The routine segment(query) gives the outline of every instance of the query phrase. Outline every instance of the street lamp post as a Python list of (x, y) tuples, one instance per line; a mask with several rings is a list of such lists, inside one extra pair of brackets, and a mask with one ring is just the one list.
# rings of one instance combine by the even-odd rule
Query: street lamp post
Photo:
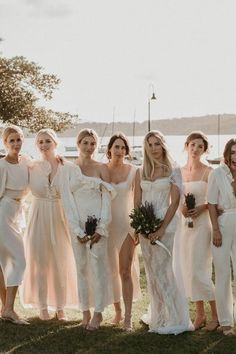
[(155, 100), (157, 99), (155, 95), (154, 88), (153, 84), (152, 86), (151, 84), (152, 88), (152, 92), (153, 91), (151, 96), (151, 98), (149, 94), (148, 103), (148, 132), (150, 132), (151, 128), (151, 100)]

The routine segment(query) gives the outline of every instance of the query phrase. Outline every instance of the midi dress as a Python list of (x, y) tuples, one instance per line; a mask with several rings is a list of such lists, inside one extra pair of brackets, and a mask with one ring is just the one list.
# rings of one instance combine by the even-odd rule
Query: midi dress
[[(211, 234), (212, 230), (208, 211), (204, 211), (197, 218), (193, 219), (193, 228), (189, 228), (185, 219), (181, 212), (179, 220), (179, 224), (177, 228), (177, 232), (175, 236), (179, 243), (179, 261), (182, 272), (185, 291), (186, 296), (192, 300), (190, 301), (215, 301), (214, 286), (212, 279), (212, 265), (211, 242)], [(191, 193), (195, 196), (196, 206), (206, 204), (207, 200), (207, 182), (200, 180), (198, 181), (184, 182), (184, 194)]]
[[(134, 237), (134, 231), (130, 224), (130, 220), (129, 215), (134, 206), (133, 205), (133, 195), (134, 181), (136, 172), (136, 168), (132, 164), (126, 181), (117, 184), (111, 183), (117, 193), (111, 203), (112, 221), (109, 225), (108, 252), (111, 268), (113, 291), (113, 302), (115, 303), (120, 301), (122, 292), (121, 281), (119, 270), (119, 254), (122, 246), (128, 234), (132, 237)], [(131, 269), (131, 273), (133, 285), (133, 295), (134, 301), (140, 297), (141, 293), (139, 281), (139, 263), (137, 249), (135, 248)]]
[(25, 261), (24, 248), (22, 234), (22, 219), (23, 221), (22, 211), (23, 201), (28, 191), (28, 159), (22, 155), (18, 164), (12, 164), (3, 159), (0, 160), (0, 264), (4, 278), (6, 287), (20, 286), (25, 268)]
[(21, 294), (23, 304), (27, 307), (38, 307), (42, 310), (46, 308), (59, 310), (65, 308), (78, 308), (77, 281), (76, 270), (67, 222), (64, 213), (61, 202), (60, 195), (59, 177), (65, 167), (62, 165), (58, 165), (57, 171), (52, 181), (49, 183), (49, 175), (51, 171), (51, 165), (47, 160), (31, 162), (30, 170), (30, 187), (32, 194), (32, 202), (30, 208), (28, 219), (28, 223), (24, 240), (27, 264)]
[[(181, 288), (181, 284), (177, 283), (173, 270), (173, 259), (172, 255), (174, 239), (174, 234), (176, 226), (176, 218), (174, 217), (168, 226), (161, 240), (161, 242), (167, 249), (158, 245), (151, 245), (150, 240), (140, 236), (140, 243), (144, 262), (150, 300), (150, 306), (147, 314), (142, 317), (142, 320), (149, 325), (149, 331), (161, 334), (177, 334), (194, 329), (189, 318), (187, 301)], [(174, 171), (171, 177), (158, 178), (154, 181), (150, 181), (141, 179), (142, 199), (143, 204), (147, 201), (153, 205), (156, 216), (163, 220), (170, 203), (170, 192), (171, 184), (176, 184), (179, 188), (178, 171)]]
[[(61, 178), (61, 192), (64, 209), (69, 223), (73, 249), (77, 269), (78, 289), (80, 308), (83, 311), (87, 311), (92, 307), (95, 312), (103, 312), (106, 306), (112, 303), (112, 291), (107, 250), (108, 226), (111, 220), (111, 199), (114, 192), (113, 187), (98, 177), (91, 177), (83, 175), (79, 166), (73, 164)], [(88, 216), (93, 216), (97, 218), (97, 225), (96, 230), (101, 236), (100, 240), (90, 248), (90, 242), (82, 244), (78, 239), (77, 236), (82, 238), (86, 235), (85, 230), (85, 226)]]

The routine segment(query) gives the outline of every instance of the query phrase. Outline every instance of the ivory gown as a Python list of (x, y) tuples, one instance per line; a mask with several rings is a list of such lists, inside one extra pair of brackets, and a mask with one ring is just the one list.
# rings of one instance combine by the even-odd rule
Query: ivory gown
[[(193, 301), (211, 301), (215, 300), (214, 287), (212, 280), (212, 266), (211, 243), (211, 226), (209, 214), (206, 210), (197, 218), (193, 220), (194, 228), (189, 228), (186, 224), (186, 220), (181, 212), (176, 235), (175, 236), (179, 243), (179, 261), (181, 268), (186, 296), (190, 298)], [(184, 185), (184, 194), (193, 193), (196, 200), (196, 206), (201, 205), (206, 203), (207, 195), (207, 182), (200, 180), (199, 181), (185, 182)]]
[[(22, 156), (18, 164), (11, 164), (4, 159), (0, 159), (0, 265), (2, 269), (6, 286), (8, 287), (17, 286), (21, 284), (25, 267), (25, 261), (23, 241), (21, 232), (22, 212), (22, 202), (27, 193), (28, 181), (28, 160)], [(13, 199), (19, 199), (18, 201)]]
[(48, 307), (54, 309), (62, 309), (66, 307), (78, 308), (77, 281), (75, 264), (67, 224), (61, 204), (59, 189), (59, 177), (62, 171), (65, 167), (59, 164), (56, 174), (50, 184), (48, 177), (51, 171), (51, 167), (49, 162), (45, 160), (31, 163), (30, 172), (30, 186), (33, 196), (28, 218), (28, 224), (25, 237), (26, 267), (22, 290), (22, 299), (24, 306), (35, 306), (45, 310)]
[[(61, 176), (62, 195), (63, 205), (70, 227), (73, 250), (77, 268), (78, 288), (80, 307), (82, 311), (86, 311), (93, 307), (95, 312), (102, 312), (106, 306), (112, 303), (111, 282), (109, 271), (108, 257), (107, 252), (107, 242), (108, 234), (107, 227), (111, 220), (111, 194), (113, 190), (112, 186), (101, 179), (96, 177), (89, 177), (82, 174), (79, 166), (73, 164), (66, 172), (68, 172)], [(78, 241), (77, 234), (81, 237), (85, 236), (85, 223), (88, 216), (95, 216), (99, 221), (96, 230), (102, 236), (98, 243), (93, 244), (92, 249), (89, 248), (90, 242), (83, 244)]]
[[(136, 168), (131, 165), (129, 174), (126, 181), (117, 184), (111, 183), (117, 193), (111, 204), (112, 216), (112, 221), (109, 226), (108, 253), (111, 267), (113, 290), (113, 302), (115, 303), (120, 301), (122, 293), (121, 281), (119, 271), (119, 254), (122, 246), (128, 234), (130, 234), (132, 238), (134, 231), (130, 225), (130, 220), (129, 215), (134, 206), (133, 205), (133, 194), (134, 180), (136, 172)], [(139, 281), (139, 264), (137, 251), (135, 248), (131, 272), (133, 284), (133, 298), (136, 299), (140, 298), (141, 293)]]
[[(150, 244), (150, 240), (146, 239), (140, 235), (140, 241), (144, 262), (150, 298), (150, 304), (148, 314), (143, 316), (142, 320), (148, 324), (151, 332), (156, 332), (160, 334), (178, 334), (185, 331), (194, 330), (189, 318), (187, 301), (181, 287), (181, 278), (177, 285), (175, 276), (173, 272), (172, 262), (173, 258), (160, 246)], [(170, 200), (170, 188), (172, 183), (180, 186), (180, 178), (176, 172), (176, 177), (174, 176), (161, 178), (154, 181), (141, 180), (142, 198), (142, 204), (146, 201), (153, 204), (157, 218), (163, 219), (169, 206)], [(168, 226), (165, 233), (161, 239), (161, 241), (169, 250), (172, 254), (176, 223), (175, 216)]]

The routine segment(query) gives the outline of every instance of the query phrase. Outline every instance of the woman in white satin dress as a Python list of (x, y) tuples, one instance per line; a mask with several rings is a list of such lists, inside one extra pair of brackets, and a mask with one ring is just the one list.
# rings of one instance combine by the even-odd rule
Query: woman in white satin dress
[[(177, 284), (172, 265), (172, 254), (174, 238), (174, 234), (176, 225), (175, 214), (179, 204), (181, 184), (181, 175), (179, 169), (174, 169), (172, 162), (167, 149), (163, 135), (157, 131), (151, 131), (144, 137), (144, 155), (143, 168), (137, 171), (135, 183), (135, 208), (146, 202), (152, 203), (157, 217), (163, 220), (161, 227), (155, 232), (149, 235), (148, 240), (140, 234), (140, 241), (144, 262), (147, 279), (150, 298), (150, 305), (148, 314), (143, 316), (142, 320), (149, 325), (149, 330), (161, 334), (177, 334), (194, 329), (189, 318), (187, 302), (182, 290), (182, 283), (180, 277)], [(150, 241), (155, 242), (157, 239), (162, 245), (152, 245)]]
[(62, 206), (60, 196), (60, 176), (62, 172), (66, 167), (59, 160), (56, 154), (56, 148), (58, 143), (58, 139), (55, 132), (50, 129), (41, 129), (36, 136), (36, 144), (42, 156), (42, 160), (36, 161), (32, 161), (29, 168), (30, 182), (30, 187), (32, 194), (32, 202), (30, 207), (26, 232), (24, 240), (25, 244), (26, 260), (26, 269), (21, 294), (22, 303), (26, 307), (38, 307), (40, 312), (39, 317), (43, 320), (50, 320), (50, 315), (48, 310), (52, 310), (56, 311), (56, 316), (58, 320), (66, 320), (64, 308), (78, 308), (77, 281), (76, 270), (70, 238), (69, 232)]
[[(83, 312), (82, 326), (88, 330), (92, 331), (98, 329), (103, 319), (101, 314), (106, 306), (112, 303), (111, 285), (111, 281), (109, 277), (109, 267), (107, 251), (108, 226), (111, 220), (111, 196), (113, 189), (109, 183), (109, 172), (107, 166), (93, 159), (93, 155), (97, 146), (97, 134), (92, 129), (84, 129), (79, 132), (77, 139), (77, 144), (79, 151), (79, 156), (75, 163), (76, 169), (63, 177), (61, 181), (63, 205), (70, 227), (75, 260), (76, 260), (78, 281), (78, 288), (80, 307)], [(95, 216), (97, 219), (97, 226), (94, 234), (90, 236), (85, 234), (85, 226), (88, 216)], [(94, 307), (94, 313), (91, 319), (90, 307)]]
[[(206, 136), (201, 132), (196, 131), (189, 134), (185, 143), (185, 149), (188, 155), (188, 159), (186, 165), (181, 168), (184, 190), (184, 194), (190, 193), (195, 196), (196, 206), (193, 210), (187, 210), (183, 194), (181, 204), (181, 214), (175, 238), (179, 248), (178, 261), (182, 271), (186, 296), (196, 303), (196, 317), (194, 323), (195, 330), (205, 326), (206, 322), (206, 317), (204, 307), (204, 301), (209, 301), (212, 314), (212, 320), (206, 325), (207, 330), (212, 331), (216, 329), (219, 325), (216, 310), (214, 285), (212, 281), (212, 265), (211, 242), (211, 236), (212, 230), (208, 211), (207, 196), (208, 176), (212, 168), (201, 162), (201, 158), (208, 148), (208, 141)], [(189, 216), (193, 219), (193, 228), (189, 228), (186, 221)]]
[(122, 318), (120, 300), (122, 294), (125, 308), (125, 313), (123, 327), (127, 331), (132, 330), (132, 325), (131, 314), (133, 297), (135, 300), (140, 296), (139, 275), (139, 265), (137, 252), (135, 250), (136, 242), (133, 229), (131, 228), (129, 215), (133, 207), (134, 180), (137, 168), (124, 162), (124, 158), (130, 154), (130, 150), (127, 138), (121, 133), (116, 133), (110, 139), (107, 148), (107, 156), (109, 161), (107, 165), (109, 170), (111, 183), (117, 192), (116, 196), (112, 201), (112, 221), (109, 226), (108, 250), (108, 254), (110, 262), (112, 275), (113, 295), (113, 299), (115, 310), (115, 317), (112, 323), (118, 325)]
[[(209, 177), (208, 197), (209, 209), (213, 230), (213, 243), (212, 250), (215, 273), (215, 289), (217, 310), (219, 321), (223, 334), (227, 336), (236, 336), (236, 333), (234, 328), (236, 315), (235, 302), (235, 288), (236, 266), (236, 178), (236, 139), (230, 139), (225, 146), (223, 155), (224, 159), (220, 166), (213, 170)], [(223, 213), (218, 217), (217, 208), (223, 209)], [(231, 278), (232, 271), (234, 280), (234, 289), (232, 289)]]
[(22, 130), (16, 126), (9, 126), (3, 130), (2, 138), (6, 149), (6, 156), (0, 160), (0, 295), (2, 304), (1, 317), (16, 324), (28, 324), (28, 322), (20, 318), (14, 310), (14, 304), (17, 290), (22, 281), (25, 268), (25, 259), (23, 242), (21, 226), (22, 222), (22, 204), (28, 189), (28, 159), (19, 155), (22, 145), (24, 139)]

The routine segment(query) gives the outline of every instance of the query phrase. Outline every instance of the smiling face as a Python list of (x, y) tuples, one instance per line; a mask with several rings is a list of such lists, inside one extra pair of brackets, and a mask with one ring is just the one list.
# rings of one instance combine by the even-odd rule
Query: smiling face
[(97, 144), (95, 138), (91, 136), (85, 136), (78, 144), (79, 149), (81, 154), (85, 156), (92, 156), (96, 148)]
[(202, 155), (205, 151), (205, 147), (203, 139), (199, 138), (197, 138), (192, 140), (191, 140), (186, 147), (186, 149), (188, 153), (188, 157), (193, 159), (195, 160), (198, 159), (199, 161)]
[(150, 136), (147, 141), (147, 148), (150, 156), (151, 156), (156, 160), (162, 160), (164, 154), (164, 150), (160, 139), (158, 137), (154, 136)]
[(52, 138), (51, 136), (50, 136), (46, 133), (41, 133), (43, 134), (39, 134), (37, 138), (37, 146), (42, 155), (48, 156), (49, 155), (55, 152), (57, 146), (55, 142)]
[(126, 155), (126, 146), (123, 140), (119, 138), (117, 138), (113, 143), (110, 149), (109, 150), (111, 158), (112, 159), (123, 159)]
[(230, 166), (229, 166), (232, 171), (236, 172), (236, 144), (232, 145), (230, 153)]
[(23, 138), (21, 134), (14, 132), (13, 132), (9, 134), (4, 141), (4, 144), (7, 150), (9, 155), (18, 155), (21, 149), (23, 141)]

